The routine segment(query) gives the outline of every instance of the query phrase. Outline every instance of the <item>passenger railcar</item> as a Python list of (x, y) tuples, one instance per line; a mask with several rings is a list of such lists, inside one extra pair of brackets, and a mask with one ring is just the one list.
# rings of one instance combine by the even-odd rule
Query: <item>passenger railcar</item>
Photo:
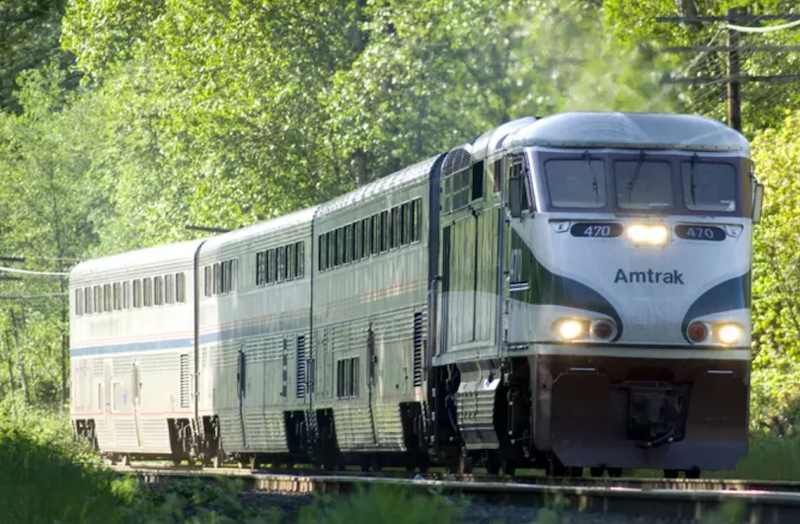
[(734, 467), (747, 448), (750, 353), (750, 276), (753, 222), (758, 219), (762, 190), (753, 175), (748, 142), (738, 133), (711, 119), (684, 115), (620, 113), (565, 113), (511, 121), (467, 143), (315, 207), (208, 239), (119, 255), (78, 265), (71, 276), (72, 416), (75, 430), (114, 460), (146, 457), (260, 464), (315, 463), (330, 468), (359, 463), (364, 469), (403, 464), (410, 468), (441, 464), (463, 472), (477, 464), (510, 474), (518, 467), (541, 467), (553, 474), (574, 474), (588, 466), (594, 474), (618, 474), (622, 468), (664, 469), (668, 475)]

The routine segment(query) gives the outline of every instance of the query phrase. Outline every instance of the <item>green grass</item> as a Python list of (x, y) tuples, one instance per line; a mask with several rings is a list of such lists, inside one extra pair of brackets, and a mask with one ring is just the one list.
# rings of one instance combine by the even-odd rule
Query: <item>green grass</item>
[(71, 439), (67, 418), (46, 411), (10, 401), (0, 402), (0, 456), (2, 460), (0, 471), (0, 514), (5, 522), (12, 524), (86, 524), (111, 522), (119, 517), (132, 492), (132, 484), (113, 479), (109, 473), (94, 467), (81, 466), (77, 461), (86, 459), (85, 450)]
[[(312, 505), (301, 509), (299, 515), (283, 515), (277, 508), (251, 503), (241, 495), (239, 484), (234, 480), (221, 484), (209, 484), (194, 480), (157, 485), (139, 486), (135, 479), (121, 479), (98, 467), (78, 465), (89, 457), (85, 448), (72, 441), (67, 416), (9, 402), (0, 402), (0, 457), (4, 458), (0, 472), (0, 521), (10, 524), (278, 524), (377, 524), (398, 522), (412, 524), (456, 524), (470, 511), (465, 501), (430, 493), (413, 492), (385, 487), (359, 492), (350, 497), (321, 497)], [(708, 476), (718, 477), (787, 480), (800, 480), (800, 436), (777, 437), (759, 436), (753, 439), (749, 454), (733, 472), (708, 472)], [(732, 506), (703, 520), (704, 524), (740, 523), (741, 508)], [(535, 524), (559, 524), (564, 521), (559, 506), (539, 511)], [(644, 472), (657, 477), (656, 472)]]
[(724, 472), (720, 471), (708, 472), (708, 477), (765, 480), (800, 481), (800, 435), (789, 435), (781, 437), (761, 434), (752, 436), (747, 456), (742, 458), (736, 468), (732, 471)]

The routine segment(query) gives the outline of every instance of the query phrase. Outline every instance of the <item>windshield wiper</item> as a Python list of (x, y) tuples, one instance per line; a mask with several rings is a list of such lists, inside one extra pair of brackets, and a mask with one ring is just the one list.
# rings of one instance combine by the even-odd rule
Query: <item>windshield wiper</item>
[(696, 201), (695, 192), (696, 187), (695, 180), (695, 170), (698, 157), (697, 153), (695, 153), (692, 158), (690, 173), (690, 192), (692, 201), (692, 205), (695, 205)]
[(632, 200), (632, 192), (634, 188), (642, 167), (645, 157), (645, 153), (642, 149), (640, 151), (636, 167), (633, 176), (630, 181), (628, 185), (628, 197), (630, 203)]
[(595, 196), (596, 202), (599, 201), (599, 190), (596, 176), (592, 168), (592, 159), (590, 154), (587, 149), (584, 154), (584, 158), (586, 161), (591, 175), (593, 179), (592, 186)]

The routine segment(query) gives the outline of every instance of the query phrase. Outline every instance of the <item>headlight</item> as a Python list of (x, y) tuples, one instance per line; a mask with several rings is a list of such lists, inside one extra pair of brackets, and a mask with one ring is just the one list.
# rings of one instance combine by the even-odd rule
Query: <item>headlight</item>
[(718, 337), (720, 341), (724, 344), (732, 344), (736, 342), (741, 339), (742, 333), (742, 328), (737, 324), (730, 323), (728, 324), (723, 324), (720, 328), (718, 332)]
[(558, 321), (556, 328), (558, 335), (567, 340), (573, 340), (581, 336), (584, 331), (584, 327), (582, 323), (577, 320), (571, 319), (565, 319), (559, 322)]
[(639, 245), (646, 245), (661, 246), (666, 245), (669, 239), (669, 231), (667, 227), (661, 224), (651, 225), (635, 224), (627, 227), (628, 239), (633, 243)]
[(589, 318), (563, 318), (556, 321), (553, 325), (553, 329), (556, 335), (563, 340), (570, 341), (582, 340), (591, 341), (609, 341), (616, 331), (616, 325), (611, 321), (603, 319), (594, 320)]

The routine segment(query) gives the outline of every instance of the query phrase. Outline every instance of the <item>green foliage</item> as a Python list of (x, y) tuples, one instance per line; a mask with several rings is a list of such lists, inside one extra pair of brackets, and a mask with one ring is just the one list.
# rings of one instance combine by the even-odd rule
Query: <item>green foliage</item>
[[(729, 8), (740, 8), (742, 13), (754, 15), (796, 13), (796, 2), (792, 0), (719, 0), (712, 2), (699, 2), (688, 0), (603, 0), (604, 24), (616, 40), (624, 44), (640, 46), (653, 52), (661, 47), (727, 45), (727, 32), (724, 22), (684, 23), (666, 23), (655, 21), (658, 16), (724, 16)], [(758, 130), (773, 125), (781, 119), (784, 108), (796, 105), (800, 100), (795, 82), (775, 82), (771, 83), (748, 83), (741, 86), (743, 127), (746, 134), (752, 137)], [(667, 56), (670, 71), (677, 77), (727, 77), (727, 53), (714, 51), (673, 54)], [(701, 86), (687, 86), (681, 89), (679, 109), (725, 120), (727, 104), (726, 85), (723, 81)], [(756, 51), (748, 51), (741, 54), (741, 75), (791, 75), (800, 73), (800, 62), (785, 53)], [(762, 34), (739, 34), (739, 46), (769, 45), (800, 45), (800, 33), (792, 29)], [(736, 21), (735, 25), (767, 26), (785, 23), (785, 21), (762, 21), (755, 23)]]
[[(26, 269), (64, 273), (98, 242), (97, 232), (108, 199), (91, 175), (92, 160), (99, 156), (98, 143), (91, 132), (100, 118), (92, 104), (92, 94), (80, 95), (65, 90), (66, 72), (56, 67), (51, 66), (21, 74), (16, 96), (24, 112), (19, 115), (0, 113), (0, 204), (3, 211), (3, 221), (0, 229), (0, 254), (26, 257)], [(5, 301), (0, 305), (0, 378), (0, 390), (27, 389), (29, 399), (57, 403), (61, 394), (62, 335), (68, 332), (67, 300), (57, 294), (67, 291), (67, 280), (42, 277), (26, 277), (20, 282), (0, 281), (0, 294), (32, 296), (28, 303)]]
[(398, 516), (402, 514), (402, 523), (407, 524), (447, 524), (457, 522), (466, 507), (458, 501), (436, 495), (424, 495), (403, 489), (380, 485), (375, 485), (368, 491), (359, 486), (355, 494), (330, 506), (330, 500), (322, 500), (301, 510), (299, 524), (321, 523), (326, 524), (390, 524), (398, 521)]
[[(59, 38), (61, 31), (61, 20), (65, 2), (58, 0), (0, 0), (0, 77), (0, 109), (17, 113), (22, 110), (18, 100), (14, 97), (13, 93), (17, 86), (16, 82), (18, 75), (27, 70), (38, 68), (52, 61), (65, 68), (71, 63), (71, 58), (67, 53), (60, 49)], [(76, 77), (70, 77), (70, 85), (76, 85)]]
[(798, 388), (800, 345), (800, 315), (797, 299), (800, 290), (800, 251), (798, 251), (800, 219), (800, 145), (796, 138), (800, 129), (800, 112), (788, 114), (780, 127), (763, 131), (755, 138), (753, 145), (757, 176), (765, 187), (764, 205), (761, 224), (755, 227), (753, 279), (753, 408), (752, 419), (758, 428), (772, 427), (784, 433), (783, 427), (800, 424), (798, 398), (800, 392)]
[(83, 524), (113, 522), (119, 515), (119, 504), (127, 501), (123, 495), (124, 483), (117, 482), (107, 473), (81, 465), (77, 462), (86, 457), (81, 446), (76, 445), (71, 439), (68, 420), (44, 410), (6, 399), (0, 403), (0, 454), (3, 458), (3, 466), (0, 470), (0, 511), (5, 522), (24, 522), (34, 524), (52, 524), (56, 522)]
[(702, 519), (701, 524), (738, 524), (745, 522), (746, 510), (744, 502), (740, 501), (733, 502), (727, 502), (717, 511), (707, 517)]
[(65, 47), (76, 54), (82, 71), (97, 81), (96, 101), (102, 109), (104, 125), (95, 141), (106, 144), (93, 168), (110, 192), (117, 218), (100, 229), (106, 252), (186, 238), (185, 224), (235, 228), (319, 202), (463, 142), (511, 118), (566, 109), (668, 109), (673, 103), (658, 84), (652, 59), (630, 46), (619, 48), (597, 20), (597, 6), (576, 1), (502, 0), (380, 2), (338, 0), (315, 5), (291, 0), (268, 4), (169, 2), (153, 7), (147, 1), (129, 2), (123, 10), (113, 2), (73, 2), (65, 18)]
[(779, 436), (774, 434), (755, 434), (751, 439), (748, 454), (742, 459), (733, 471), (713, 472), (708, 475), (715, 478), (754, 479), (784, 481), (800, 481), (800, 435), (796, 434)]

